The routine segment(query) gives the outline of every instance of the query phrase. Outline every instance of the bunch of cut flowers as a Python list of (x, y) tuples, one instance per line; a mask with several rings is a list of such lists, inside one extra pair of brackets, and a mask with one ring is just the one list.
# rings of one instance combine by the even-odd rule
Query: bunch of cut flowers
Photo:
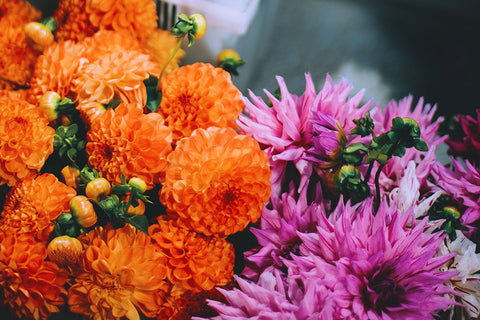
[[(344, 79), (336, 83), (328, 76), (318, 91), (308, 73), (302, 95), (291, 94), (281, 76), (273, 94), (266, 90), (266, 100), (252, 92), (244, 97), (230, 78), (244, 62), (234, 51), (221, 52), (217, 65), (199, 62), (181, 66), (183, 41), (192, 46), (207, 30), (202, 15), (180, 15), (171, 30), (158, 29), (156, 3), (150, 0), (60, 0), (52, 17), (42, 17), (42, 13), (26, 1), (11, 0), (0, 2), (0, 51), (0, 314), (11, 319), (427, 319), (474, 319), (480, 317), (480, 255), (476, 252), (479, 241), (480, 192), (480, 117), (460, 116), (447, 121), (435, 115), (436, 108), (419, 100), (414, 107), (412, 96), (382, 106), (363, 99), (364, 91), (351, 95), (353, 86)], [(446, 166), (438, 161), (435, 150), (446, 142), (453, 157)]]

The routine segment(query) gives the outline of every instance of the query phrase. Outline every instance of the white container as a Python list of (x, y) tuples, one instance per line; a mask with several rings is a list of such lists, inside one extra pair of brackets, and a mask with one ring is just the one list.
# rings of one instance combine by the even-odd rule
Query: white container
[[(235, 47), (238, 41), (248, 30), (257, 12), (259, 6), (260, 0), (168, 0), (162, 2), (170, 4), (170, 11), (172, 5), (176, 5), (176, 13), (183, 13), (188, 16), (194, 13), (199, 13), (203, 15), (207, 24), (207, 32), (203, 38), (195, 42), (194, 47), (187, 49), (187, 56), (185, 62), (201, 61), (214, 63), (216, 56), (221, 50)], [(159, 19), (162, 20), (162, 14), (159, 14)]]

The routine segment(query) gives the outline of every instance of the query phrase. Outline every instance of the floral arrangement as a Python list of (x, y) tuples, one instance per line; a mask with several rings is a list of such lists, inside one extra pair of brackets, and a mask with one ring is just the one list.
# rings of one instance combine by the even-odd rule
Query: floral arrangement
[[(202, 62), (180, 65), (185, 52), (180, 46), (186, 38), (191, 46), (207, 31), (202, 15), (180, 15), (171, 30), (158, 29), (155, 3), (150, 0), (85, 1), (60, 0), (53, 16), (42, 19), (42, 13), (26, 1), (11, 0), (0, 3), (1, 44), (0, 67), (0, 313), (13, 319), (349, 319), (475, 319), (480, 317), (479, 197), (480, 183), (480, 116), (459, 116), (447, 120), (435, 115), (436, 107), (419, 100), (414, 107), (413, 96), (381, 106), (370, 100), (363, 104), (364, 91), (351, 95), (353, 86), (344, 79), (336, 83), (328, 76), (319, 91), (307, 72), (305, 90), (300, 96), (289, 92), (283, 77), (277, 77), (279, 89), (263, 98), (252, 93), (245, 97), (231, 81), (244, 61), (232, 49), (219, 53), (217, 66)], [(452, 159), (446, 166), (437, 159), (437, 148), (446, 142)]]

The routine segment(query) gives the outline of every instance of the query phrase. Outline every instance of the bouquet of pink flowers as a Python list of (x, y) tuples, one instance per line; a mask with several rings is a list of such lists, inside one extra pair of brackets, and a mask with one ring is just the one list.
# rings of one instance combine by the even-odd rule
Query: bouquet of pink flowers
[[(436, 108), (410, 96), (383, 106), (364, 100), (364, 90), (352, 95), (353, 86), (344, 79), (337, 83), (327, 76), (320, 90), (305, 73), (305, 90), (300, 96), (290, 93), (283, 78), (277, 76), (278, 90), (262, 98), (251, 92), (244, 97), (230, 78), (244, 62), (231, 50), (220, 53), (217, 66), (202, 62), (180, 65), (185, 52), (180, 47), (186, 37), (190, 46), (206, 32), (203, 16), (180, 14), (171, 31), (158, 29), (155, 3), (150, 0), (85, 1), (61, 0), (52, 17), (41, 20), (42, 13), (24, 0), (11, 0), (0, 4), (0, 23), (4, 31), (0, 37), (0, 291), (0, 314), (17, 319), (286, 319), (471, 319), (480, 318), (480, 257), (478, 253), (480, 212), (480, 117), (460, 116), (447, 121), (435, 115)], [(437, 160), (437, 148), (446, 143), (453, 158), (446, 166)]]

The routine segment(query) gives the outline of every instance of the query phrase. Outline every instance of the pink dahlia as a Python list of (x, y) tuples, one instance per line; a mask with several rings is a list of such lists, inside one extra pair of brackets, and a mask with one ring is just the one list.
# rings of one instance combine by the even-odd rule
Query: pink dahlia
[[(402, 214), (392, 207), (383, 202), (375, 216), (372, 207), (372, 201), (366, 201), (363, 206), (351, 207), (347, 205), (331, 215), (329, 220), (323, 219), (316, 233), (300, 234), (303, 243), (300, 249), (301, 256), (296, 257), (292, 262), (286, 261), (287, 265), (298, 274), (299, 278), (306, 284), (311, 277), (320, 277), (337, 299), (333, 307), (333, 312), (343, 318), (366, 319), (433, 319), (436, 311), (446, 309), (455, 302), (446, 298), (444, 294), (451, 291), (443, 284), (457, 273), (453, 272), (441, 272), (440, 268), (454, 255), (450, 254), (439, 256), (435, 255), (445, 236), (440, 232), (432, 234), (425, 232), (429, 229), (426, 218), (419, 222), (412, 222), (413, 217), (412, 211)], [(322, 311), (319, 305), (318, 309), (311, 312)], [(412, 223), (412, 227), (406, 227)]]
[(256, 279), (261, 272), (265, 269), (280, 268), (283, 264), (283, 259), (291, 259), (291, 254), (298, 254), (299, 246), (302, 242), (297, 232), (302, 232), (306, 233), (315, 231), (317, 223), (321, 216), (320, 211), (324, 212), (325, 210), (320, 198), (321, 194), (320, 184), (318, 184), (315, 197), (315, 202), (310, 203), (307, 199), (307, 188), (304, 188), (300, 194), (296, 194), (294, 187), (289, 193), (284, 193), (280, 196), (276, 195), (272, 195), (270, 205), (263, 209), (259, 229), (255, 228), (250, 228), (250, 230), (256, 237), (259, 243), (259, 247), (249, 251), (245, 252), (246, 265), (242, 273), (245, 276), (251, 279)]
[(225, 297), (228, 304), (217, 301), (209, 301), (209, 305), (219, 313), (219, 316), (214, 318), (220, 320), (261, 319), (271, 319), (294, 320), (299, 319), (296, 315), (299, 307), (294, 300), (297, 296), (290, 296), (289, 289), (285, 282), (282, 274), (277, 269), (271, 272), (267, 271), (262, 274), (258, 282), (249, 281), (237, 276), (234, 276), (239, 288), (231, 290), (218, 289)]
[(312, 145), (312, 121), (316, 116), (316, 112), (320, 111), (336, 119), (347, 132), (356, 126), (352, 120), (363, 116), (370, 106), (370, 102), (359, 108), (359, 105), (363, 96), (363, 90), (351, 98), (347, 97), (353, 87), (345, 80), (334, 84), (328, 75), (323, 88), (317, 94), (310, 75), (307, 72), (305, 92), (299, 97), (290, 93), (282, 77), (276, 76), (282, 97), (278, 99), (266, 90), (265, 92), (271, 103), (271, 107), (260, 97), (250, 92), (250, 101), (245, 97), (243, 97), (246, 115), (242, 114), (239, 117), (238, 125), (246, 134), (252, 136), (264, 147), (270, 158), (272, 169), (272, 192), (281, 195), (285, 176), (292, 172), (286, 172), (288, 163), (293, 163), (295, 168), (294, 175), (300, 175), (299, 190), (305, 186), (313, 171), (312, 163), (305, 159), (306, 152)]
[(440, 188), (463, 206), (464, 211), (460, 219), (462, 225), (472, 228), (472, 224), (480, 219), (480, 200), (478, 196), (480, 192), (480, 175), (479, 168), (475, 166), (468, 161), (466, 161), (466, 168), (459, 162), (452, 158), (452, 169), (443, 166), (439, 163), (433, 167), (432, 176), (434, 177), (435, 183)]
[(412, 210), (401, 215), (394, 206), (389, 207), (386, 202), (382, 202), (375, 216), (371, 197), (361, 205), (353, 206), (340, 204), (328, 217), (322, 212), (315, 232), (299, 233), (301, 241), (297, 255), (291, 255), (291, 259), (283, 259), (283, 267), (263, 271), (256, 282), (250, 282), (237, 278), (240, 290), (222, 291), (230, 305), (213, 302), (210, 303), (220, 314), (219, 319), (237, 319), (262, 315), (278, 319), (359, 319), (363, 320), (398, 319), (433, 319), (438, 311), (447, 309), (456, 302), (447, 298), (445, 294), (456, 294), (444, 283), (458, 273), (441, 271), (441, 267), (452, 258), (454, 254), (435, 255), (445, 236), (442, 232), (430, 234), (426, 219), (415, 223)]

